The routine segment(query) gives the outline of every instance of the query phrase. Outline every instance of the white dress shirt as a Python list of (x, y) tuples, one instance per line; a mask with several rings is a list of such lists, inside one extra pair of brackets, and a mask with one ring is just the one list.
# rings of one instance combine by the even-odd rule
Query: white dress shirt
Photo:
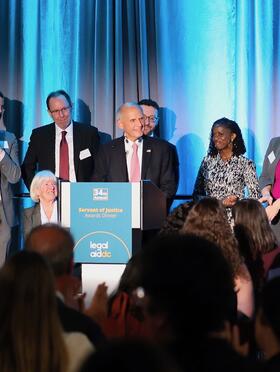
[(133, 151), (133, 144), (136, 143), (138, 147), (138, 151), (137, 153), (139, 161), (140, 169), (140, 174), (141, 176), (142, 164), (143, 145), (143, 139), (141, 138), (138, 139), (134, 142), (126, 138), (124, 140), (125, 145), (126, 159), (128, 175), (129, 180), (130, 178), (130, 170), (131, 162)]
[(48, 218), (41, 203), (40, 204), (41, 224), (52, 223), (58, 223), (57, 206), (57, 201), (54, 201), (53, 205), (53, 209), (52, 214), (50, 220)]
[[(74, 155), (73, 134), (73, 124), (72, 120), (69, 126), (64, 130), (67, 132), (66, 137), (65, 136), (68, 145), (69, 157), (69, 180), (72, 182), (76, 182), (76, 177), (74, 165)], [(59, 126), (55, 124), (56, 131), (55, 140), (55, 174), (59, 179), (59, 174), (60, 154), (60, 144), (62, 136), (62, 131), (64, 131)]]

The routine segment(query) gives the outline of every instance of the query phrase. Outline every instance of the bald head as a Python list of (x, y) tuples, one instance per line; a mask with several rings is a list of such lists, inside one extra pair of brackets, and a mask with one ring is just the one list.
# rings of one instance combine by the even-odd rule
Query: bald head
[(56, 277), (70, 273), (72, 268), (73, 254), (74, 242), (72, 237), (70, 233), (65, 229), (57, 225), (53, 224), (45, 224), (34, 228), (27, 237), (25, 244), (25, 250), (36, 252), (40, 254), (45, 257), (51, 266)]

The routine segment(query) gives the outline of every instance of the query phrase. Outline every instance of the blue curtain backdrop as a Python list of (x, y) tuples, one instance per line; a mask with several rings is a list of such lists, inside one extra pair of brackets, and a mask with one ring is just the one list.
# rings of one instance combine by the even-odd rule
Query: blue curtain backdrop
[(158, 102), (162, 108), (161, 136), (177, 145), (181, 166), (181, 173), (179, 193), (191, 193), (199, 164), (208, 147), (210, 126), (214, 120), (226, 116), (237, 121), (241, 127), (247, 146), (247, 155), (255, 160), (259, 174), (268, 140), (279, 133), (279, 93), (280, 89), (279, 72), (279, 15), (280, 1), (274, 0), (62, 0), (0, 0), (0, 90), (8, 97), (5, 123), (8, 129), (15, 132), (22, 144), (21, 158), (25, 153), (30, 134), (33, 128), (50, 122), (46, 109), (45, 100), (50, 91), (62, 88), (69, 92), (74, 103), (74, 118), (97, 126), (99, 130), (114, 137), (120, 134), (114, 127), (114, 112), (122, 102), (150, 97)]

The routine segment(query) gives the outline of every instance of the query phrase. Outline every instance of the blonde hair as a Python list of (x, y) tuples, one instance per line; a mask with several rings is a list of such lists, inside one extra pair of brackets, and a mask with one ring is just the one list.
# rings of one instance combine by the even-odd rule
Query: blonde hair
[(34, 252), (21, 251), (8, 260), (0, 271), (0, 288), (5, 300), (1, 301), (0, 308), (1, 323), (0, 332), (0, 368), (1, 372), (8, 372), (12, 371), (23, 372), (51, 372), (49, 371), (62, 372), (67, 370), (68, 360), (68, 355), (67, 348), (64, 341), (62, 328), (57, 310), (53, 273), (42, 256)]
[(57, 179), (56, 177), (51, 171), (47, 170), (43, 170), (43, 171), (38, 172), (34, 177), (31, 183), (30, 190), (30, 195), (31, 199), (35, 202), (39, 202), (38, 193), (38, 191), (43, 182), (47, 180), (51, 180), (57, 183)]

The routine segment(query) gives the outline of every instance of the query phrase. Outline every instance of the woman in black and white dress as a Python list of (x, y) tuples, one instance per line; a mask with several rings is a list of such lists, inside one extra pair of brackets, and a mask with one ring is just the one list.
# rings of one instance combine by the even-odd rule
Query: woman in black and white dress
[(240, 128), (236, 122), (225, 118), (221, 118), (213, 123), (211, 130), (209, 147), (207, 156), (203, 159), (196, 179), (193, 196), (196, 200), (205, 196), (214, 197), (221, 201), (227, 209), (227, 214), (230, 222), (232, 221), (231, 212), (231, 208), (236, 202), (236, 201), (245, 197), (245, 189), (248, 189), (248, 197), (255, 198), (260, 198), (260, 191), (254, 162), (244, 156), (246, 149)]

